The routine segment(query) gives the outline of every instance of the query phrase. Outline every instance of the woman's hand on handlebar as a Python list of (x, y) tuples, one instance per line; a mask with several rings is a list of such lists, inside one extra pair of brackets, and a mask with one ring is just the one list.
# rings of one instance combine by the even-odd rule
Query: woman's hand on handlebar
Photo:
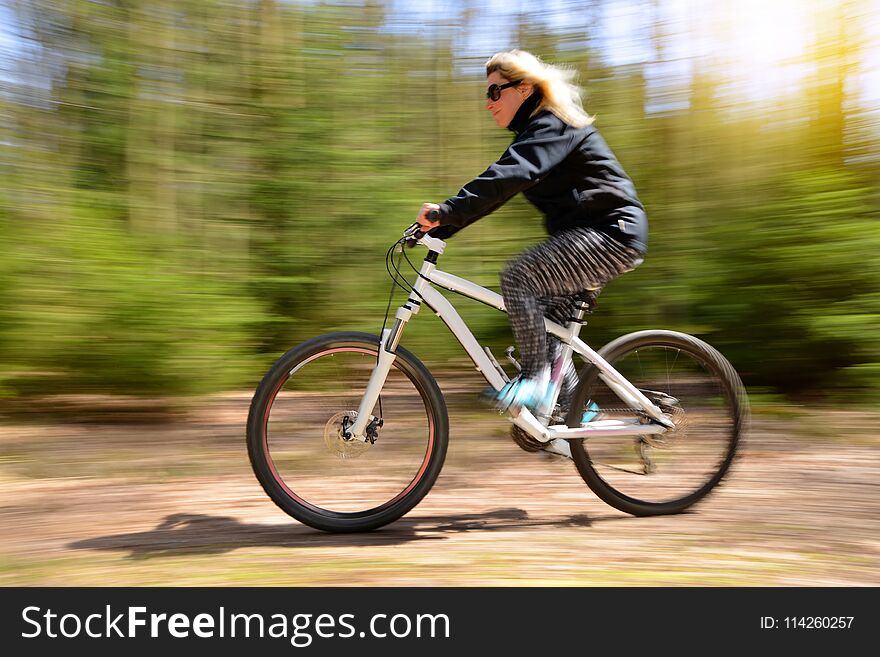
[(424, 234), (440, 226), (440, 221), (433, 221), (428, 218), (430, 213), (437, 213), (441, 209), (439, 205), (432, 203), (423, 203), (421, 210), (420, 210), (417, 218), (417, 222), (420, 226), (420, 229)]

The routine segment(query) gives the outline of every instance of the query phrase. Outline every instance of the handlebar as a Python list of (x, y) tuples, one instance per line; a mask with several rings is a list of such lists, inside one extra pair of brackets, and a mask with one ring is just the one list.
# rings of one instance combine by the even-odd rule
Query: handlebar
[[(403, 246), (410, 248), (418, 244), (425, 246), (431, 251), (441, 254), (444, 252), (445, 243), (442, 239), (433, 237), (428, 233), (421, 230), (421, 225), (417, 222), (410, 225), (403, 233)], [(440, 215), (439, 211), (432, 210), (426, 215), (430, 221), (435, 222), (439, 220)]]
[[(404, 233), (404, 237), (410, 240), (416, 241), (428, 234), (420, 229), (420, 224), (414, 223), (408, 227)], [(439, 221), (440, 216), (440, 212), (436, 210), (430, 210), (427, 215), (428, 220), (434, 222)]]

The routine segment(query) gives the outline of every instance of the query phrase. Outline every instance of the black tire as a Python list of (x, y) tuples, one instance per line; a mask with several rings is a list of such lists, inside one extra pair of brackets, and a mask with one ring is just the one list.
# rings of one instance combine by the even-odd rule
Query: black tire
[[(448, 413), (440, 388), (426, 367), (410, 352), (399, 346), (382, 398), (384, 424), (374, 445), (362, 442), (363, 451), (353, 455), (345, 450), (353, 448), (334, 433), (338, 416), (355, 409), (364, 389), (358, 389), (375, 363), (380, 338), (366, 333), (346, 332), (319, 336), (294, 347), (277, 360), (256, 389), (250, 408), (247, 426), (248, 453), (255, 474), (266, 493), (283, 511), (306, 525), (329, 532), (359, 532), (372, 530), (397, 520), (417, 505), (430, 490), (442, 469), (448, 443)], [(384, 497), (382, 476), (356, 469), (365, 463), (372, 468), (379, 466), (394, 444), (414, 462), (394, 462), (388, 497)], [(327, 372), (323, 364), (341, 367), (340, 361), (353, 364), (345, 373)], [(314, 470), (316, 461), (326, 465), (332, 476)], [(306, 377), (310, 369), (325, 373), (313, 382)], [(338, 393), (320, 391), (327, 386), (340, 388)], [(286, 385), (298, 383), (293, 392), (287, 392)], [(279, 456), (285, 448), (274, 447), (282, 442), (290, 449)], [(380, 488), (374, 500), (371, 486)], [(332, 503), (317, 500), (333, 496)], [(306, 456), (291, 450), (308, 450)]]
[[(680, 332), (652, 330), (624, 335), (602, 348), (598, 353), (639, 389), (665, 393), (680, 401), (666, 408), (674, 414), (678, 430), (658, 437), (590, 438), (569, 441), (577, 470), (594, 493), (612, 507), (635, 516), (647, 516), (679, 513), (701, 500), (722, 480), (732, 463), (739, 443), (748, 425), (749, 411), (747, 397), (740, 378), (732, 366), (717, 350), (698, 338)], [(566, 420), (568, 427), (580, 426), (583, 413), (589, 404), (596, 403), (600, 410), (610, 409), (606, 416), (613, 419), (615, 412), (634, 417), (624, 409), (624, 403), (601, 381), (597, 368), (589, 364), (583, 371)], [(661, 468), (652, 460), (658, 455), (663, 459)], [(650, 366), (656, 362), (658, 373)]]

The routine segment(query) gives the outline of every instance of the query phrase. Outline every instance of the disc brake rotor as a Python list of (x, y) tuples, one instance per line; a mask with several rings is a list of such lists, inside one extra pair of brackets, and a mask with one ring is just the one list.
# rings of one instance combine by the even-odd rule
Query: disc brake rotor
[(661, 405), (661, 409), (665, 414), (669, 415), (674, 424), (674, 428), (660, 434), (648, 434), (641, 436), (642, 440), (652, 447), (660, 449), (671, 448), (676, 441), (680, 440), (686, 436), (688, 427), (688, 417), (686, 411), (679, 406), (671, 406)]
[(324, 436), (324, 441), (330, 452), (334, 454), (341, 459), (349, 459), (356, 458), (361, 455), (371, 447), (371, 443), (355, 439), (346, 440), (343, 436), (343, 418), (349, 418), (345, 425), (351, 427), (357, 417), (357, 411), (343, 411), (332, 416), (325, 425)]

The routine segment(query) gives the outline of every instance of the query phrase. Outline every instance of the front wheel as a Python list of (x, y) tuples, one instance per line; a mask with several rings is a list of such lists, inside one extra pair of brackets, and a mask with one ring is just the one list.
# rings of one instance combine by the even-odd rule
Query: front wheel
[(317, 529), (334, 532), (368, 531), (395, 521), (417, 505), (434, 484), (444, 462), (448, 440), (448, 418), (446, 406), (437, 383), (426, 368), (415, 356), (400, 346), (373, 415), (382, 417), (383, 423), (375, 428), (375, 443), (345, 439), (345, 427), (353, 422), (378, 354), (379, 338), (367, 333), (331, 333), (305, 342), (285, 353), (261, 380), (251, 404), (247, 427), (248, 454), (255, 474), (267, 494), (279, 507), (294, 518)]
[[(601, 349), (598, 353), (630, 382), (663, 410), (676, 426), (665, 433), (631, 437), (592, 437), (570, 441), (572, 455), (578, 471), (595, 494), (608, 504), (624, 512), (639, 516), (669, 514), (681, 512), (702, 499), (720, 482), (730, 467), (749, 416), (747, 396), (739, 376), (729, 362), (713, 347), (693, 336), (671, 331), (642, 331), (620, 337)], [(603, 382), (596, 367), (591, 365), (584, 370), (567, 418), (568, 427), (580, 427), (582, 420), (596, 421), (636, 416)]]

